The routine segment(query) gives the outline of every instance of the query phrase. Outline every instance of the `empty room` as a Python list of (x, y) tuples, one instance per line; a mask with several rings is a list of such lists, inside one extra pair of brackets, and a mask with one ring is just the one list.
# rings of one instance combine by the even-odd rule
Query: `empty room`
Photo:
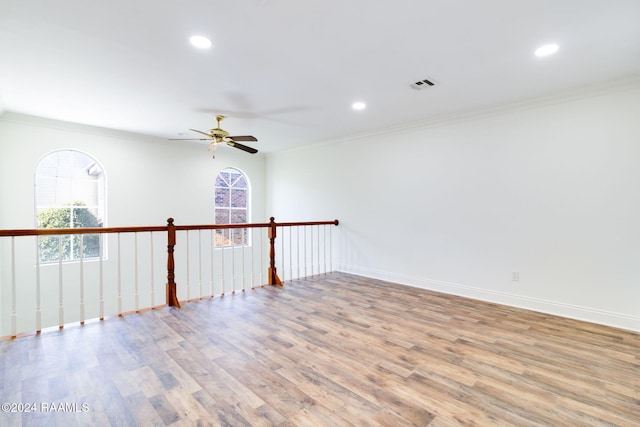
[(0, 426), (637, 426), (640, 422), (640, 6), (638, 0), (465, 0), (327, 1), (259, 0), (167, 2), (0, 0)]

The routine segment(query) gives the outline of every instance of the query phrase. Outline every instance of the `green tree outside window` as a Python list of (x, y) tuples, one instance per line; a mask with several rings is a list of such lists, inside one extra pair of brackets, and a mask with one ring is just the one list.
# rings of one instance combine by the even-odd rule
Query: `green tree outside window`
[[(96, 234), (84, 235), (41, 236), (39, 242), (40, 262), (46, 263), (57, 262), (62, 255), (62, 261), (80, 260), (82, 254), (83, 259), (100, 257), (100, 236)], [(63, 207), (42, 209), (37, 216), (39, 228), (73, 228), (102, 227), (102, 221), (82, 202), (76, 201)]]

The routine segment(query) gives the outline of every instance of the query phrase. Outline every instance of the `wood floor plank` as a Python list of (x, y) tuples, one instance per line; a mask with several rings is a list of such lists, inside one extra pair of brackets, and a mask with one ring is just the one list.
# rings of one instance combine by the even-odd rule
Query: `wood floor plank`
[(30, 414), (0, 413), (0, 425), (21, 426), (43, 425), (86, 426), (408, 426), (640, 426), (640, 334), (632, 332), (341, 273), (333, 273), (285, 283), (285, 287), (267, 287), (185, 304), (181, 309), (164, 308), (7, 341), (0, 341), (0, 397), (3, 402), (78, 402), (87, 404), (89, 410), (70, 413), (39, 412)]

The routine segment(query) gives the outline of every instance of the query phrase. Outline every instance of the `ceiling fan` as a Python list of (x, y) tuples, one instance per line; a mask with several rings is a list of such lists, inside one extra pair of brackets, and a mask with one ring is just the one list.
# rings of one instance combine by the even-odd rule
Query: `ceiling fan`
[[(206, 138), (188, 138), (170, 139), (173, 140), (190, 140), (211, 141), (206, 150), (214, 152), (217, 146), (224, 143), (232, 147), (234, 147), (249, 153), (254, 154), (258, 152), (258, 150), (248, 146), (239, 143), (236, 141), (251, 142), (257, 142), (257, 139), (253, 136), (248, 135), (240, 136), (230, 136), (228, 132), (220, 128), (220, 123), (226, 117), (219, 115), (215, 117), (217, 123), (217, 127), (211, 129), (207, 132), (200, 131), (195, 129), (190, 129), (190, 130), (206, 136)], [(214, 153), (213, 158), (215, 158), (215, 153)]]

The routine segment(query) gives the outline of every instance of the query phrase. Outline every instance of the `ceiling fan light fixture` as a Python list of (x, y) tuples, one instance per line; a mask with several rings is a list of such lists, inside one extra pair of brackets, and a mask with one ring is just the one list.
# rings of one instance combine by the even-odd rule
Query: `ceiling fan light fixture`
[(258, 140), (254, 136), (248, 135), (230, 136), (229, 133), (221, 128), (221, 122), (225, 117), (220, 115), (215, 117), (217, 123), (217, 127), (210, 129), (206, 132), (194, 129), (190, 129), (190, 130), (207, 137), (205, 138), (181, 138), (175, 139), (171, 138), (171, 140), (186, 140), (209, 141), (207, 149), (209, 151), (215, 151), (216, 147), (221, 144), (226, 143), (227, 146), (233, 147), (252, 154), (258, 153), (257, 149), (238, 143), (237, 141), (257, 142)]
[(205, 49), (210, 48), (212, 44), (210, 40), (207, 38), (203, 36), (196, 35), (191, 37), (190, 36), (189, 42), (195, 47), (201, 49)]

